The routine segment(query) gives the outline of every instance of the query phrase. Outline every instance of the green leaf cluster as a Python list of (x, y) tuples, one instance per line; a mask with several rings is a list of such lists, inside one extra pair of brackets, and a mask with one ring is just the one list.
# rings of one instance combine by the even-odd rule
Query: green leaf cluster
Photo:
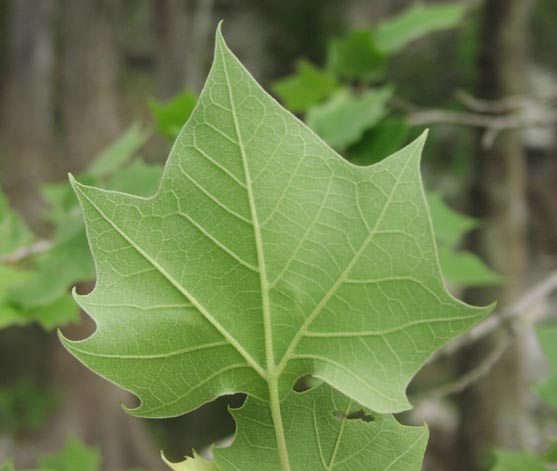
[[(411, 408), (405, 393), (409, 381), (435, 350), (482, 319), (492, 309), (467, 306), (449, 295), (443, 286), (429, 214), (419, 172), (419, 164), (425, 136), (372, 167), (357, 167), (346, 161), (262, 90), (229, 49), (218, 31), (213, 65), (198, 103), (172, 149), (157, 192), (149, 199), (71, 181), (82, 209), (97, 272), (96, 288), (89, 295), (75, 295), (78, 304), (96, 321), (97, 331), (87, 339), (75, 341), (60, 337), (67, 349), (92, 370), (138, 396), (141, 405), (129, 412), (143, 417), (169, 417), (183, 414), (223, 394), (242, 392), (250, 396), (242, 408), (233, 412), (238, 424), (236, 441), (229, 450), (214, 449), (215, 463), (207, 463), (196, 457), (173, 469), (255, 469), (263, 462), (269, 470), (382, 469), (419, 471), (427, 437), (425, 426), (413, 428), (400, 425), (391, 414)], [(303, 393), (292, 392), (295, 382), (309, 373), (325, 383)]]
[[(78, 311), (68, 292), (76, 283), (91, 281), (94, 277), (94, 267), (85, 235), (85, 228), (80, 214), (77, 199), (68, 182), (45, 184), (41, 190), (48, 207), (44, 219), (53, 226), (52, 240), (47, 249), (31, 255), (17, 264), (9, 263), (0, 264), (0, 328), (37, 322), (47, 330), (79, 320)], [(134, 124), (98, 155), (80, 176), (85, 181), (124, 191), (131, 191), (137, 194), (150, 194), (156, 190), (163, 169), (158, 165), (147, 165), (136, 156), (150, 135), (138, 125)], [(36, 238), (16, 213), (9, 208), (4, 196), (0, 194), (0, 255), (12, 254), (36, 242)]]

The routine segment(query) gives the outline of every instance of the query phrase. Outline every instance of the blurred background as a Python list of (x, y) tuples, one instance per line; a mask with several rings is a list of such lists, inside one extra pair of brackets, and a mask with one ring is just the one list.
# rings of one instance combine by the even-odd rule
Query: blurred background
[(85, 182), (144, 195), (153, 194), (173, 139), (191, 112), (210, 66), (216, 25), (224, 18), (223, 33), (230, 47), (260, 83), (351, 162), (367, 165), (378, 161), (430, 128), (423, 168), (444, 277), (451, 292), (474, 305), (499, 300), (493, 319), (433, 359), (411, 384), (410, 397), (416, 409), (398, 418), (405, 423), (429, 422), (431, 436), (424, 467), (427, 471), (509, 470), (504, 463), (521, 458), (551, 469), (556, 460), (557, 412), (557, 317), (555, 293), (557, 286), (557, 6), (556, 0), (463, 0), (459, 1), (357, 0), (0, 0), (0, 230), (0, 467), (12, 458), (17, 470), (41, 466), (57, 470), (162, 470), (161, 448), (172, 461), (235, 433), (226, 406), (241, 404), (242, 397), (222, 398), (185, 417), (163, 420), (142, 420), (125, 415), (119, 404), (133, 405), (135, 399), (81, 367), (60, 345), (55, 332), (59, 326), (69, 338), (84, 338), (94, 330), (91, 321), (77, 309), (67, 294), (74, 284), (84, 293), (93, 287), (94, 273), (78, 208), (66, 180), (69, 171)]

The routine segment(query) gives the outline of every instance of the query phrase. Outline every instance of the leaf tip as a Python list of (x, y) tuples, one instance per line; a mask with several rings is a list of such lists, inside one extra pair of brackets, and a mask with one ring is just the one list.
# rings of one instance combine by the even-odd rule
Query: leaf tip
[(226, 45), (222, 32), (222, 26), (224, 22), (225, 21), (221, 19), (218, 23), (216, 31), (216, 39), (215, 43), (217, 46), (222, 45)]

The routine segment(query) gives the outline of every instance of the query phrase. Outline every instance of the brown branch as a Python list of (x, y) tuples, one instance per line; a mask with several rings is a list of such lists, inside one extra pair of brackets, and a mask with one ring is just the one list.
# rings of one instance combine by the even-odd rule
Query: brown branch
[(31, 256), (39, 254), (47, 251), (52, 248), (53, 242), (48, 240), (40, 240), (30, 245), (22, 247), (8, 254), (0, 254), (0, 263), (10, 264), (14, 265), (27, 258)]
[(550, 275), (525, 293), (522, 297), (509, 307), (494, 313), (472, 329), (466, 334), (456, 339), (437, 352), (428, 363), (436, 360), (441, 357), (452, 355), (469, 345), (497, 330), (502, 330), (506, 333), (499, 340), (497, 344), (484, 358), (479, 364), (452, 382), (417, 394), (414, 399), (419, 401), (428, 398), (439, 398), (460, 392), (489, 373), (511, 344), (513, 339), (520, 330), (520, 326), (525, 323), (532, 324), (545, 314), (538, 307), (540, 302), (557, 290), (557, 272)]
[(467, 387), (476, 382), (488, 374), (497, 363), (511, 344), (511, 336), (507, 335), (502, 337), (488, 355), (476, 366), (467, 372), (458, 377), (455, 381), (421, 392), (411, 399), (415, 401), (420, 401), (426, 399), (438, 399), (464, 391)]
[[(530, 316), (529, 322), (534, 322), (540, 315), (535, 309), (536, 305), (557, 290), (557, 272), (554, 272), (527, 291), (514, 303), (508, 307), (495, 312), (474, 327), (465, 334), (457, 338), (438, 351), (430, 360), (430, 362), (435, 360), (440, 357), (448, 356), (452, 355), (464, 347), (473, 343), (485, 337), (497, 329), (506, 328), (512, 331), (516, 331), (521, 321)], [(535, 312), (535, 316), (532, 316), (532, 312)]]

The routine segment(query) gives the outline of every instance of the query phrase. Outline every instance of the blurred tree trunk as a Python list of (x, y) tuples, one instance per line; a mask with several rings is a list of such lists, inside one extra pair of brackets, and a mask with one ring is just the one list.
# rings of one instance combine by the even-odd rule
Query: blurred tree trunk
[(4, 148), (6, 159), (1, 169), (2, 182), (13, 203), (25, 216), (34, 229), (41, 229), (40, 220), (40, 197), (38, 191), (39, 183), (44, 177), (45, 165), (52, 153), (53, 138), (51, 125), (53, 105), (53, 48), (52, 17), (56, 0), (12, 0), (8, 5), (9, 30), (8, 34), (7, 71), (3, 89), (2, 121)]
[[(470, 293), (469, 301), (482, 305), (497, 297), (501, 308), (520, 294), (528, 261), (527, 240), (526, 161), (520, 131), (506, 131), (497, 138), (492, 148), (486, 150), (479, 144), (473, 164), (473, 186), (471, 190), (472, 213), (486, 221), (485, 227), (473, 242), (476, 248), (505, 278), (504, 286), (497, 292), (490, 290), (476, 290)], [(466, 391), (460, 399), (461, 426), (459, 432), (459, 463), (463, 471), (484, 469), (489, 455), (494, 446), (521, 448), (525, 445), (525, 396), (526, 390), (522, 359), (522, 343), (519, 337), (487, 377)], [(479, 63), (480, 81), (478, 94), (484, 99), (497, 99), (527, 93), (527, 48), (529, 41), (529, 21), (533, 0), (486, 0), (484, 4)], [(491, 348), (498, 339), (496, 335), (473, 347), (462, 355), (462, 369), (467, 370), (481, 362), (486, 350)]]
[(61, 9), (61, 28), (63, 34), (61, 104), (63, 130), (65, 134), (66, 155), (65, 170), (78, 171), (83, 169), (94, 155), (116, 136), (119, 128), (118, 109), (117, 77), (119, 61), (119, 51), (116, 35), (116, 22), (119, 2), (107, 0), (90, 0), (84, 1), (62, 0)]
[(214, 22), (213, 18), (214, 0), (158, 0), (152, 4), (154, 9), (153, 15), (156, 29), (156, 77), (160, 96), (164, 99), (169, 99), (187, 87), (198, 93), (201, 89), (205, 78), (206, 66), (205, 59), (210, 56), (209, 51), (209, 44), (214, 34)]

